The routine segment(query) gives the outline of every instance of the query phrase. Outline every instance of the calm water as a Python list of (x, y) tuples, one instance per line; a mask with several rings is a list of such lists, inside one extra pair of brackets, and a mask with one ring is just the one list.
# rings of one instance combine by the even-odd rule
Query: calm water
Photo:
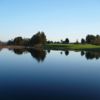
[(47, 51), (39, 50), (41, 51), (31, 50), (10, 50), (4, 49), (0, 51), (0, 100), (100, 100), (100, 61), (99, 56), (100, 58), (100, 52), (92, 51), (87, 51), (89, 52), (83, 51), (79, 52), (71, 51)]

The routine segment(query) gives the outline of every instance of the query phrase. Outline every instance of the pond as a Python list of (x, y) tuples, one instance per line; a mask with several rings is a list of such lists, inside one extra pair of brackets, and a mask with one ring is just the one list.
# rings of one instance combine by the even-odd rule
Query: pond
[(100, 100), (100, 51), (64, 51), (44, 50), (38, 50), (26, 49), (28, 50), (22, 49), (13, 49), (15, 50), (9, 49), (2, 49), (0, 52), (0, 100)]

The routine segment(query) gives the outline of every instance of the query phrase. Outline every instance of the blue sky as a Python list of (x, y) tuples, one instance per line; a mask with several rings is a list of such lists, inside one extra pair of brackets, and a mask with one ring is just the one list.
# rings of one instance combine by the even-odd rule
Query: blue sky
[(86, 36), (88, 34), (100, 34), (100, 0), (0, 0), (0, 40), (4, 40), (3, 41), (7, 40), (12, 39), (17, 36), (22, 36), (28, 38), (29, 36), (29, 38), (35, 33), (39, 31), (44, 31), (46, 34), (48, 39), (51, 40), (58, 40), (65, 39), (66, 37), (70, 38), (71, 41), (76, 41), (74, 40), (79, 39)]

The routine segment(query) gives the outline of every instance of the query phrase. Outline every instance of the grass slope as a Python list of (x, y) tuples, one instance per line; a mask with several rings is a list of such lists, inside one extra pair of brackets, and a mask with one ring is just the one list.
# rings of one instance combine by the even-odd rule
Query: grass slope
[(100, 46), (89, 44), (46, 44), (45, 47), (45, 49), (49, 49), (60, 50), (100, 50)]

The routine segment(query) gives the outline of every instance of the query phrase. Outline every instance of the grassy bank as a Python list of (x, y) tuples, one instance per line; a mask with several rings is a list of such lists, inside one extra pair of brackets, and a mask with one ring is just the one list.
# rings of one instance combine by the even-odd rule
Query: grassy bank
[(100, 50), (100, 46), (88, 44), (46, 44), (44, 48), (46, 49), (59, 50)]
[[(44, 49), (57, 50), (100, 50), (100, 46), (88, 44), (46, 44), (44, 47)], [(37, 45), (33, 47), (34, 46), (10, 46), (4, 45), (6, 46), (0, 46), (0, 49), (4, 48), (13, 49), (24, 49), (22, 48), (26, 49), (24, 48), (28, 49), (26, 48), (34, 49), (32, 48), (37, 49), (43, 49), (43, 46)]]

